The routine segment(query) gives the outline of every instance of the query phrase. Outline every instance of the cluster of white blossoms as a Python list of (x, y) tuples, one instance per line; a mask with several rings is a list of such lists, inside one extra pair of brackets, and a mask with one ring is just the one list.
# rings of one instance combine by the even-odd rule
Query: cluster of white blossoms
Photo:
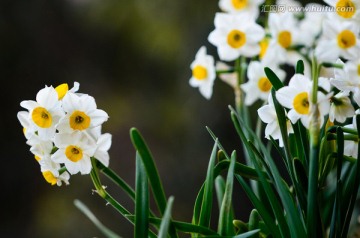
[[(299, 2), (292, 0), (278, 0), (277, 4), (285, 7), (283, 11), (277, 11), (260, 12), (259, 9), (271, 9), (263, 0), (219, 0), (219, 6), (222, 12), (216, 13), (214, 20), (215, 29), (209, 34), (208, 41), (216, 47), (220, 61), (216, 62), (213, 56), (207, 55), (205, 46), (202, 46), (191, 65), (192, 75), (190, 82), (191, 86), (198, 87), (202, 95), (208, 99), (212, 96), (214, 81), (218, 77), (236, 90), (245, 93), (243, 105), (250, 106), (259, 100), (263, 102), (263, 106), (258, 109), (259, 118), (266, 124), (265, 137), (279, 140), (279, 146), (283, 145), (274, 105), (270, 94), (272, 85), (264, 71), (265, 67), (269, 67), (286, 86), (276, 91), (276, 99), (286, 110), (288, 133), (293, 133), (292, 125), (299, 122), (306, 128), (309, 128), (312, 107), (318, 107), (319, 119), (322, 126), (329, 122), (353, 128), (352, 119), (360, 105), (360, 10), (360, 0), (325, 0), (326, 8), (322, 5), (313, 3), (307, 5), (302, 9), (332, 9), (336, 11), (314, 11), (302, 12), (290, 11), (291, 7), (302, 6)], [(304, 75), (298, 74), (287, 77), (283, 65), (294, 67), (299, 60), (303, 60), (305, 67)], [(322, 67), (318, 79), (318, 92), (313, 92), (312, 67), (314, 63), (321, 66), (333, 66), (334, 70)], [(345, 154), (350, 156), (357, 153), (357, 146), (353, 146), (354, 141), (346, 141)], [(316, 94), (317, 104), (312, 106), (311, 95)]]
[(46, 181), (52, 185), (69, 184), (70, 176), (78, 173), (85, 174), (89, 174), (92, 168), (91, 157), (95, 158), (107, 167), (109, 164), (109, 156), (108, 151), (111, 145), (111, 136), (109, 133), (101, 134), (102, 124), (108, 120), (108, 115), (105, 111), (98, 109), (94, 98), (87, 94), (76, 93), (79, 89), (79, 85), (76, 81), (73, 88), (70, 91), (67, 84), (62, 84), (55, 88), (51, 86), (47, 86), (39, 91), (36, 96), (36, 101), (30, 100), (21, 101), (20, 105), (27, 110), (18, 112), (18, 118), (23, 128), (24, 134), (31, 151), (34, 155), (40, 166), (41, 171)]

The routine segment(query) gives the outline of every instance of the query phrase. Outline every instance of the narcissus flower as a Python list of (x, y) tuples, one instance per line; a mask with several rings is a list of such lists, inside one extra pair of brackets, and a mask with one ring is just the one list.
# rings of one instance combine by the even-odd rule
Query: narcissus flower
[(241, 55), (248, 57), (252, 57), (259, 54), (260, 50), (259, 42), (263, 39), (265, 35), (265, 31), (260, 25), (256, 24), (250, 16), (246, 14), (239, 14), (235, 15), (223, 13), (217, 13), (215, 17), (215, 30), (211, 32), (208, 38), (209, 42), (216, 46), (217, 48), (220, 59), (226, 61), (233, 61)]
[(359, 14), (360, 1), (358, 0), (324, 0), (325, 2), (331, 6), (336, 10), (336, 14), (331, 14), (331, 16), (334, 16), (339, 18), (339, 19), (348, 21), (350, 20), (354, 20), (358, 21), (360, 17)]
[(329, 120), (332, 122), (336, 121), (340, 123), (344, 123), (347, 118), (352, 117), (355, 113), (354, 107), (352, 106), (351, 101), (349, 97), (349, 92), (340, 92), (333, 97), (332, 97), (329, 115)]
[[(266, 75), (264, 71), (265, 65), (260, 62), (256, 61), (252, 61), (248, 66), (247, 75), (249, 81), (241, 85), (241, 87), (246, 94), (245, 101), (245, 105), (251, 105), (258, 99), (264, 100), (264, 102), (268, 98), (272, 85)], [(271, 68), (280, 79), (281, 80), (285, 80), (286, 73), (282, 70), (275, 66)]]
[(259, 15), (259, 6), (265, 1), (263, 0), (220, 0), (219, 2), (219, 6), (222, 11), (234, 14), (241, 13), (245, 13), (250, 14), (255, 20)]
[(322, 37), (317, 46), (315, 50), (315, 54), (318, 59), (323, 62), (333, 62), (340, 57), (349, 60), (354, 60), (360, 57), (360, 42), (358, 38), (360, 30), (359, 25), (353, 22), (345, 21), (337, 21), (334, 19), (328, 19), (323, 21), (323, 32)]
[(71, 175), (79, 172), (82, 174), (89, 174), (92, 168), (90, 159), (94, 154), (96, 150), (96, 143), (90, 138), (85, 134), (78, 131), (71, 133), (63, 133), (55, 135), (55, 145), (58, 149), (51, 157), (52, 160), (57, 163), (63, 163)]
[[(276, 97), (280, 104), (285, 107), (290, 109), (287, 116), (291, 121), (294, 124), (300, 119), (303, 125), (307, 128), (309, 127), (310, 119), (310, 115), (311, 101), (310, 99), (311, 95), (312, 83), (310, 79), (300, 74), (295, 74), (290, 80), (289, 85), (284, 87), (280, 89), (276, 92)], [(318, 106), (319, 108), (321, 124), (323, 123), (324, 119), (324, 115), (328, 114), (330, 105), (328, 100), (326, 96), (321, 92), (317, 92)]]
[(213, 90), (213, 86), (216, 75), (214, 63), (214, 59), (211, 55), (207, 55), (205, 46), (202, 46), (197, 53), (195, 57), (195, 60), (192, 62), (190, 67), (192, 71), (192, 76), (189, 81), (189, 84), (193, 87), (198, 87), (200, 92), (206, 99), (210, 99), (212, 95)]
[(63, 99), (63, 97), (68, 93), (66, 92), (70, 92), (74, 93), (78, 91), (79, 89), (80, 84), (78, 82), (74, 82), (74, 86), (69, 91), (69, 87), (67, 83), (64, 83), (56, 87), (55, 89), (58, 94), (58, 98), (59, 100)]
[(69, 91), (62, 100), (63, 104), (63, 109), (66, 113), (66, 116), (61, 119), (57, 127), (60, 133), (70, 133), (74, 131), (83, 131), (100, 125), (108, 119), (108, 115), (105, 111), (98, 109), (94, 98), (88, 95), (83, 95), (79, 96)]
[[(265, 130), (265, 138), (270, 139), (270, 135), (274, 140), (279, 140), (279, 146), (282, 147), (284, 146), (283, 139), (281, 135), (280, 127), (279, 124), (275, 108), (271, 94), (269, 94), (268, 99), (268, 104), (263, 106), (257, 110), (259, 117), (263, 122), (267, 124)], [(291, 123), (287, 119), (286, 125), (288, 134), (293, 133), (293, 129)]]
[(56, 126), (59, 121), (64, 115), (64, 113), (61, 107), (61, 103), (58, 99), (58, 95), (56, 91), (53, 87), (46, 87), (37, 93), (36, 101), (29, 100), (20, 102), (20, 105), (29, 111), (29, 122), (31, 122), (31, 127), (33, 126), (35, 130), (41, 138), (45, 140), (50, 139), (54, 136), (56, 130)]
[(61, 169), (61, 165), (52, 161), (49, 157), (43, 159), (39, 162), (41, 167), (41, 171), (43, 176), (46, 181), (52, 185), (58, 184), (57, 185), (57, 186), (61, 186), (63, 182), (67, 185), (69, 184), (70, 174), (66, 171), (62, 171), (61, 175), (59, 171)]

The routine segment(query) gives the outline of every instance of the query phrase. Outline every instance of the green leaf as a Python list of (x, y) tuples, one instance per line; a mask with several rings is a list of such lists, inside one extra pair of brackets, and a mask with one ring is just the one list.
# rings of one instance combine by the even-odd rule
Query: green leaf
[(267, 77), (271, 83), (274, 89), (277, 90), (283, 87), (284, 85), (274, 72), (269, 68), (267, 67), (265, 67), (264, 70)]
[(173, 203), (174, 198), (171, 196), (168, 201), (166, 209), (163, 217), (161, 223), (158, 235), (158, 238), (166, 238), (167, 236), (171, 221), (171, 211)]
[(227, 176), (225, 190), (219, 215), (218, 232), (221, 235), (234, 235), (234, 228), (232, 223), (233, 219), (232, 212), (232, 196), (233, 190), (234, 172), (236, 157), (236, 152), (234, 151), (231, 156), (231, 160)]
[(203, 198), (202, 203), (199, 220), (199, 225), (209, 227), (210, 223), (213, 200), (214, 180), (214, 168), (216, 160), (217, 154), (218, 140), (215, 140), (215, 143), (210, 157), (205, 184)]
[[(259, 213), (258, 213), (256, 209), (253, 209), (250, 214), (249, 222), (248, 227), (249, 225), (249, 230), (254, 230), (258, 228), (259, 228), (259, 223), (261, 218)], [(254, 235), (250, 237), (252, 238), (256, 238), (256, 237), (260, 238), (259, 237), (259, 235)]]
[(120, 236), (119, 236), (108, 228), (103, 225), (90, 210), (88, 207), (79, 200), (75, 199), (77, 200), (74, 200), (74, 205), (82, 212), (87, 216), (89, 220), (93, 222), (93, 223), (106, 237), (111, 238), (120, 238)]
[(134, 237), (148, 237), (149, 221), (148, 223), (149, 211), (149, 199), (148, 182), (146, 172), (144, 166), (138, 153), (136, 153), (136, 191), (135, 214), (135, 218), (136, 216), (135, 222)]
[(213, 236), (203, 236), (203, 238), (247, 238), (259, 232), (261, 230), (257, 229), (255, 230), (249, 231), (245, 233), (239, 235), (233, 236), (221, 236), (217, 235)]
[(195, 224), (199, 224), (199, 220), (200, 214), (203, 198), (205, 184), (203, 184), (198, 193), (195, 202), (193, 212), (192, 223)]
[(166, 207), (166, 199), (165, 194), (157, 169), (153, 160), (153, 158), (149, 149), (140, 133), (135, 127), (130, 130), (130, 135), (132, 142), (134, 146), (138, 152), (142, 160), (146, 170), (151, 186), (154, 196), (157, 205), (161, 214), (163, 215)]
[(300, 61), (297, 61), (296, 68), (296, 73), (298, 74), (302, 74), (303, 76), (304, 72), (304, 62), (302, 60), (298, 60)]
[[(216, 232), (206, 227), (201, 226), (179, 221), (172, 220), (171, 223), (177, 230), (182, 232), (187, 233), (196, 234), (213, 236), (214, 235), (218, 235)], [(162, 219), (155, 217), (149, 217), (149, 223), (154, 225), (156, 226), (160, 226)], [(135, 220), (135, 216), (131, 215), (130, 215), (126, 217), (131, 220)]]
[(219, 210), (220, 210), (222, 202), (224, 196), (225, 188), (225, 181), (221, 175), (218, 175), (215, 180), (215, 187), (217, 198)]

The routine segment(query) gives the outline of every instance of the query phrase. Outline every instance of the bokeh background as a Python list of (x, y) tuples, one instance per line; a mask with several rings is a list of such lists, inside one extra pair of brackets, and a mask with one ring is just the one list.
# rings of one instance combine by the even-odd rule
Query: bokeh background
[[(80, 91), (96, 97), (98, 107), (108, 112), (110, 119), (104, 124), (103, 131), (113, 134), (110, 166), (130, 184), (134, 184), (135, 171), (134, 164), (135, 152), (129, 138), (129, 129), (136, 126), (142, 132), (155, 157), (167, 196), (176, 196), (172, 215), (175, 219), (190, 222), (195, 198), (205, 176), (213, 141), (204, 127), (211, 127), (229, 151), (240, 148), (240, 142), (232, 127), (227, 106), (233, 103), (233, 92), (226, 84), (216, 81), (213, 98), (209, 102), (201, 96), (197, 89), (191, 88), (188, 83), (191, 74), (189, 66), (201, 45), (207, 45), (209, 53), (216, 56), (216, 49), (207, 42), (207, 36), (213, 29), (213, 17), (218, 10), (218, 0), (201, 1), (185, 0), (101, 0), (0, 0), (0, 57), (1, 99), (2, 107), (0, 120), (1, 124), (0, 151), (1, 164), (0, 237), (104, 237), (93, 225), (73, 204), (74, 199), (79, 199), (87, 205), (105, 225), (123, 237), (133, 237), (132, 226), (93, 192), (93, 187), (89, 176), (73, 175), (68, 186), (51, 186), (45, 182), (22, 134), (22, 129), (16, 117), (17, 112), (22, 110), (19, 104), (23, 100), (34, 100), (37, 92), (46, 85), (56, 86), (67, 82), (71, 87), (74, 81), (80, 82)], [(245, 197), (238, 190), (234, 197), (238, 200), (237, 215), (247, 217), (250, 207)], [(129, 209), (133, 209), (131, 202), (108, 181), (103, 180), (112, 194)]]

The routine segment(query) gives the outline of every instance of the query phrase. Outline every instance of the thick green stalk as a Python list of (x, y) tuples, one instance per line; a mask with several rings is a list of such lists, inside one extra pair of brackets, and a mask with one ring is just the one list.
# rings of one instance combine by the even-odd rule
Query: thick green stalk
[(318, 106), (317, 102), (318, 80), (318, 75), (319, 69), (317, 66), (316, 60), (314, 57), (312, 64), (312, 76), (313, 84), (310, 106), (310, 125), (309, 129), (310, 135), (310, 147), (309, 170), (308, 195), (307, 218), (307, 230), (309, 238), (317, 238), (322, 237), (321, 230), (321, 222), (319, 221), (318, 192), (318, 185), (319, 163), (319, 151), (320, 141), (319, 137), (320, 131), (320, 115)]

